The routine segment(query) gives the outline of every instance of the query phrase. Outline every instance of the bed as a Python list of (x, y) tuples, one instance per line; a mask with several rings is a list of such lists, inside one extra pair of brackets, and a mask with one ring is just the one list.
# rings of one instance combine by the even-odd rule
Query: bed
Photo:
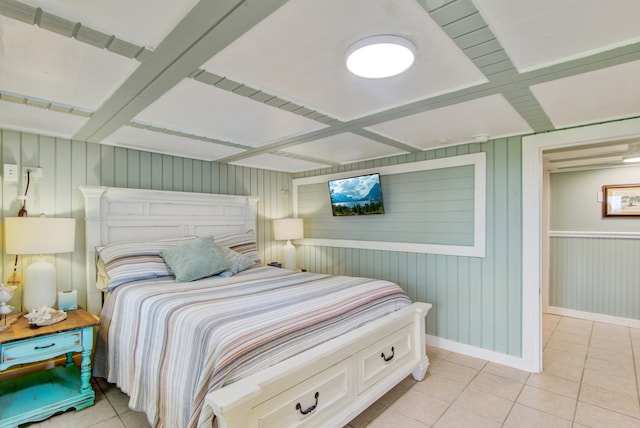
[[(425, 345), (425, 319), (431, 304), (410, 301), (397, 284), (380, 280), (292, 271), (262, 265), (255, 238), (257, 200), (251, 197), (82, 186), (85, 202), (87, 263), (87, 302), (90, 313), (101, 313), (101, 326), (96, 345), (94, 374), (118, 385), (130, 398), (129, 407), (145, 412), (151, 425), (165, 427), (197, 427), (340, 426), (344, 425), (410, 374), (421, 381), (429, 365)], [(181, 263), (192, 263), (213, 246), (213, 252), (233, 249), (231, 258), (213, 269), (217, 272), (193, 279), (167, 256), (176, 255)], [(152, 251), (160, 252), (176, 277), (189, 279), (181, 282), (161, 272), (168, 267)], [(127, 266), (132, 259), (144, 265)], [(142, 246), (148, 252), (139, 258)]]

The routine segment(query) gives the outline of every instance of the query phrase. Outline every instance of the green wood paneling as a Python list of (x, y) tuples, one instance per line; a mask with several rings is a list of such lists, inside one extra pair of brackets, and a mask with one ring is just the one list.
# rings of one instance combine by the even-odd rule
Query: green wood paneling
[[(36, 183), (31, 184), (27, 206), (30, 216), (41, 212), (53, 216), (76, 218), (76, 247), (74, 253), (51, 256), (57, 267), (57, 285), (60, 290), (77, 290), (79, 302), (82, 306), (86, 300), (84, 228), (84, 200), (78, 188), (83, 184), (180, 191), (216, 193), (259, 196), (257, 234), (259, 248), (265, 260), (278, 260), (282, 244), (271, 245), (271, 219), (288, 216), (289, 209), (288, 197), (279, 198), (279, 190), (290, 188), (291, 176), (286, 173), (223, 165), (213, 162), (208, 162), (78, 141), (4, 130), (0, 130), (0, 145), (3, 163), (18, 164), (20, 171), (23, 166), (39, 166), (43, 168), (43, 177)], [(2, 217), (16, 216), (20, 205), (18, 198), (24, 190), (22, 182), (3, 182), (1, 187)], [(14, 257), (3, 253), (0, 275), (4, 278), (12, 271)], [(31, 257), (22, 257), (19, 263), (19, 272), (31, 262)], [(12, 304), (19, 306), (20, 293), (16, 293)]]
[[(486, 226), (486, 257), (482, 258), (348, 248), (342, 249), (314, 246), (298, 246), (299, 267), (319, 272), (376, 277), (396, 281), (413, 300), (430, 302), (434, 305), (427, 318), (427, 333), (451, 340), (516, 356), (521, 356), (522, 324), (522, 281), (521, 142), (519, 137), (490, 141), (482, 145), (474, 144), (446, 148), (400, 156), (382, 160), (366, 162), (294, 175), (295, 178), (372, 168), (386, 164), (404, 163), (481, 152), (487, 153)], [(388, 188), (383, 187), (385, 201), (397, 199)], [(383, 228), (396, 226), (383, 224), (389, 216), (381, 216)], [(320, 196), (321, 186), (314, 191)], [(356, 239), (365, 239), (364, 235)]]
[(640, 287), (638, 283), (640, 272), (638, 261), (640, 257), (640, 239), (630, 239), (576, 237), (551, 237), (550, 242), (550, 264), (549, 305), (558, 307), (619, 317), (640, 320)]

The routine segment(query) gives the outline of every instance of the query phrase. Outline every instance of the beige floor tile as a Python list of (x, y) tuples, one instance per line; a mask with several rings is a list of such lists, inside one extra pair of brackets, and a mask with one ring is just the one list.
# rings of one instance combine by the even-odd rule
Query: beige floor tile
[(543, 356), (543, 363), (546, 364), (552, 362), (558, 362), (563, 363), (568, 365), (579, 366), (583, 366), (585, 361), (586, 356), (565, 351), (551, 348), (547, 347), (544, 351)]
[(604, 372), (610, 374), (614, 376), (627, 377), (635, 377), (635, 370), (633, 365), (623, 364), (614, 364), (610, 361), (605, 359), (596, 358), (588, 355), (584, 368)]
[(636, 428), (640, 427), (640, 419), (633, 418), (613, 411), (608, 410), (598, 406), (583, 402), (578, 402), (576, 410), (575, 422), (586, 427), (595, 428), (609, 427), (622, 428)]
[(589, 348), (599, 348), (610, 349), (615, 350), (619, 352), (631, 352), (632, 348), (632, 342), (633, 341), (629, 340), (625, 342), (621, 341), (616, 341), (608, 340), (608, 338), (596, 337), (592, 337), (589, 343)]
[(571, 428), (571, 421), (554, 416), (532, 408), (516, 403), (516, 404), (509, 415), (503, 427), (514, 428), (538, 428), (542, 427), (547, 428)]
[(549, 374), (577, 382), (580, 382), (582, 377), (583, 371), (583, 366), (577, 366), (555, 361), (544, 361), (543, 372)]
[(131, 411), (119, 415), (123, 423), (126, 428), (151, 428), (151, 426), (148, 422), (145, 414), (141, 412)]
[(31, 425), (30, 428), (67, 428), (86, 427), (107, 421), (117, 416), (114, 410), (106, 399), (96, 400), (95, 405), (79, 411), (70, 410), (35, 425)]
[(490, 393), (483, 389), (477, 388), (473, 386), (468, 386), (456, 400), (454, 404), (462, 407), (468, 411), (479, 415), (492, 421), (500, 423), (504, 422), (514, 402)]
[(446, 360), (444, 360), (429, 368), (432, 373), (441, 375), (446, 378), (458, 383), (467, 384), (478, 374), (479, 370), (453, 363)]
[(633, 355), (630, 347), (625, 351), (618, 349), (604, 348), (594, 347), (590, 347), (588, 353), (588, 357), (598, 358), (609, 361), (612, 363), (633, 366)]
[(387, 410), (372, 421), (366, 428), (387, 428), (392, 427), (415, 428), (426, 428), (428, 425), (397, 412), (391, 410)]
[(386, 407), (394, 402), (398, 399), (406, 392), (416, 383), (411, 376), (410, 375), (393, 388), (389, 391), (382, 397), (378, 401)]
[(560, 335), (554, 335), (547, 343), (545, 348), (545, 352), (549, 350), (549, 349), (553, 349), (579, 355), (582, 357), (586, 357), (588, 346), (585, 342), (584, 344), (566, 341), (566, 340), (561, 338)]
[(596, 405), (600, 407), (627, 415), (636, 418), (640, 419), (640, 404), (638, 401), (638, 395), (628, 395), (621, 392), (613, 391), (596, 386), (586, 384), (582, 384), (579, 396), (579, 401)]
[(593, 327), (592, 338), (602, 338), (610, 341), (621, 342), (628, 342), (630, 338), (630, 334), (629, 327), (619, 326), (611, 324), (595, 323)]
[(378, 416), (385, 410), (385, 406), (378, 402), (376, 402), (364, 411), (351, 421), (349, 422), (348, 427), (351, 428), (362, 428), (366, 426), (374, 419)]
[(548, 327), (546, 326), (551, 326), (555, 328), (562, 318), (562, 316), (553, 314), (543, 314), (542, 318), (543, 326)]
[(437, 373), (428, 373), (424, 380), (415, 384), (413, 388), (418, 391), (431, 397), (434, 397), (448, 403), (452, 403), (457, 398), (467, 385), (467, 382), (458, 382), (451, 380), (441, 373), (435, 372)]
[(481, 371), (471, 383), (471, 386), (482, 389), (488, 392), (511, 401), (515, 401), (518, 395), (521, 391), (524, 385), (522, 382), (517, 381), (489, 373)]
[(106, 421), (100, 422), (96, 424), (92, 425), (90, 425), (90, 428), (127, 428), (120, 419), (120, 418), (116, 416), (112, 418), (111, 418)]
[[(459, 405), (454, 405), (449, 408), (435, 424), (433, 428), (461, 428), (465, 427), (482, 428), (497, 428), (502, 427), (500, 423), (493, 421), (482, 416), (471, 412)], [(392, 425), (395, 427), (401, 425)]]
[(560, 341), (564, 341), (569, 343), (573, 343), (583, 345), (589, 345), (590, 341), (590, 335), (586, 334), (582, 335), (576, 335), (569, 333), (561, 331), (555, 331), (551, 338), (553, 338)]
[(441, 348), (431, 346), (427, 346), (427, 355), (431, 362), (435, 362), (430, 360), (442, 360), (444, 359), (451, 354), (451, 351), (448, 351)]
[(586, 331), (591, 332), (593, 328), (594, 322), (592, 321), (575, 318), (566, 317), (562, 317), (557, 326), (557, 330), (573, 330)]
[(455, 353), (451, 353), (446, 359), (446, 361), (458, 364), (475, 369), (479, 370), (483, 368), (487, 363), (487, 361), (480, 359)]
[(534, 387), (562, 395), (572, 399), (577, 399), (580, 386), (579, 382), (563, 378), (550, 373), (546, 369), (543, 373), (530, 375), (527, 381), (527, 384)]
[(526, 385), (518, 398), (517, 402), (521, 404), (564, 419), (571, 421), (573, 417), (577, 400), (552, 392)]
[(432, 426), (449, 407), (449, 403), (437, 399), (433, 397), (427, 397), (425, 400), (425, 395), (415, 390), (411, 390), (404, 394), (401, 399), (393, 403), (386, 411), (390, 411), (401, 414), (410, 418), (418, 421), (428, 426)]
[(519, 382), (524, 383), (528, 377), (530, 373), (514, 368), (491, 362), (489, 362), (482, 370), (485, 372), (489, 373), (509, 379)]
[(585, 384), (592, 385), (612, 391), (622, 392), (623, 393), (632, 396), (638, 396), (638, 386), (635, 377), (626, 377), (615, 376), (609, 373), (600, 371), (596, 371), (589, 369), (585, 369), (582, 383)]

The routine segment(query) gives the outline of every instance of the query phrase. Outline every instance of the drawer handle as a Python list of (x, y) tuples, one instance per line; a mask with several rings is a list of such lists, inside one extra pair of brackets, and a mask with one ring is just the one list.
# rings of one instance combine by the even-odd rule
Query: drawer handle
[(301, 415), (305, 415), (315, 410), (318, 404), (319, 392), (316, 392), (314, 396), (315, 400), (314, 404), (307, 408), (303, 410), (302, 405), (298, 402), (296, 405), (296, 410), (300, 411)]
[(381, 358), (386, 362), (387, 362), (391, 361), (394, 357), (394, 347), (391, 347), (391, 354), (388, 358), (384, 353), (381, 353)]
[(35, 346), (34, 348), (35, 350), (39, 350), (49, 348), (55, 346), (55, 343), (51, 343), (51, 344), (44, 346)]

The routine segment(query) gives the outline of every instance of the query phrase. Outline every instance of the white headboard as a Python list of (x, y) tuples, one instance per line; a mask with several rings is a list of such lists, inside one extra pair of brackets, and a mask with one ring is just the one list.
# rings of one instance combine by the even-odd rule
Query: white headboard
[(79, 186), (85, 198), (85, 220), (87, 288), (87, 309), (90, 313), (99, 314), (102, 303), (102, 293), (96, 288), (95, 251), (96, 247), (115, 242), (152, 240), (188, 236), (192, 235), (203, 236), (256, 230), (257, 198), (253, 197), (199, 193), (120, 188), (96, 186)]

